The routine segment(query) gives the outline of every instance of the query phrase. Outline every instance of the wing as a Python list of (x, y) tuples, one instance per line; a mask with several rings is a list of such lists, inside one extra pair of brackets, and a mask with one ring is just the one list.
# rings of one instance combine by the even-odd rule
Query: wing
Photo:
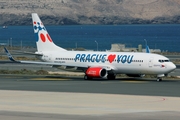
[[(108, 71), (114, 70), (113, 69), (113, 67), (111, 66), (101, 66), (97, 65), (99, 66), (94, 66), (93, 64), (91, 65), (87, 64), (87, 65), (78, 64), (74, 64), (70, 63), (72, 64), (67, 63), (63, 63), (49, 62), (34, 61), (19, 61), (15, 60), (11, 54), (7, 49), (7, 48), (4, 47), (4, 49), (9, 59), (13, 62), (21, 63), (28, 64), (35, 64), (44, 65), (48, 65), (56, 67), (64, 66), (68, 68), (76, 67), (76, 69), (84, 69), (84, 70), (90, 67), (101, 67), (107, 70)], [(37, 55), (42, 55), (43, 54), (39, 54)], [(38, 54), (34, 54), (36, 55)]]
[[(59, 66), (63, 66), (76, 67), (80, 67), (87, 68), (90, 66), (83, 66), (85, 65), (81, 66), (83, 65), (78, 65), (74, 64), (72, 65), (64, 63), (58, 63), (52, 62), (48, 62), (34, 61), (21, 61), (15, 60), (11, 54), (8, 50), (8, 49), (4, 47), (4, 49), (10, 61), (11, 60), (13, 62), (21, 63), (28, 64), (39, 64), (44, 65)], [(34, 54), (37, 55), (42, 55), (40, 54)]]

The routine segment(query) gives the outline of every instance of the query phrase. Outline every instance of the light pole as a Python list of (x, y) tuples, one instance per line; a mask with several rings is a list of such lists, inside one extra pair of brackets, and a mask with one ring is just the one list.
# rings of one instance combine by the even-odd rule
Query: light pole
[(147, 47), (147, 40), (145, 38), (144, 40), (146, 44)]
[(95, 43), (97, 44), (97, 52), (98, 50), (98, 43), (95, 39)]

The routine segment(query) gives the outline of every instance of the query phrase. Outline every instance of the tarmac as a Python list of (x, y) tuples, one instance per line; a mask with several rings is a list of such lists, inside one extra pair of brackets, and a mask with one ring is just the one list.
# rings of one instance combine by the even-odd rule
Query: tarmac
[(57, 119), (62, 120), (66, 119), (75, 120), (90, 120), (94, 119), (101, 120), (116, 120), (123, 119), (127, 120), (131, 119), (136, 120), (142, 119), (155, 120), (163, 119), (164, 120), (179, 120), (180, 116), (180, 95), (179, 91), (180, 83), (180, 79), (166, 79), (161, 82), (157, 82), (151, 79), (147, 79), (119, 78), (116, 80), (101, 80), (97, 79), (92, 81), (86, 81), (80, 76), (61, 76), (63, 75), (55, 76), (51, 75), (47, 76), (19, 75), (0, 75), (0, 97), (1, 95), (0, 104), (0, 118), (10, 120), (29, 120), (33, 119), (44, 120), (55, 120)]

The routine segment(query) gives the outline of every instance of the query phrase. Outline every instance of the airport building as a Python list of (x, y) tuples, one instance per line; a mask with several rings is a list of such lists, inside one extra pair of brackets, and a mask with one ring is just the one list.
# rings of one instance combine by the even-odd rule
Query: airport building
[[(115, 52), (146, 52), (146, 49), (143, 49), (141, 44), (139, 44), (137, 48), (134, 48), (126, 47), (125, 44), (121, 44), (117, 43), (115, 44), (111, 44), (111, 49), (108, 51)], [(162, 51), (159, 49), (150, 49), (151, 53), (152, 52), (160, 53)]]

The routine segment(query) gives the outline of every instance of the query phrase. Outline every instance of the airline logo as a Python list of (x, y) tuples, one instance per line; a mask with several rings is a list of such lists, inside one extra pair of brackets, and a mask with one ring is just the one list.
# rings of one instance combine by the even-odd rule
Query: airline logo
[(74, 61), (77, 62), (77, 61), (82, 62), (95, 62), (99, 63), (100, 62), (104, 63), (105, 61), (109, 61), (109, 63), (115, 62), (120, 63), (124, 63), (122, 64), (126, 63), (130, 64), (132, 62), (134, 55), (123, 55), (109, 54), (110, 55), (104, 54), (76, 54)]
[(52, 42), (52, 40), (48, 33), (47, 32), (47, 31), (43, 24), (39, 22), (34, 22), (36, 21), (33, 22), (34, 28), (34, 29), (36, 37), (36, 41), (41, 40), (42, 42), (46, 42), (48, 40), (50, 42)]

